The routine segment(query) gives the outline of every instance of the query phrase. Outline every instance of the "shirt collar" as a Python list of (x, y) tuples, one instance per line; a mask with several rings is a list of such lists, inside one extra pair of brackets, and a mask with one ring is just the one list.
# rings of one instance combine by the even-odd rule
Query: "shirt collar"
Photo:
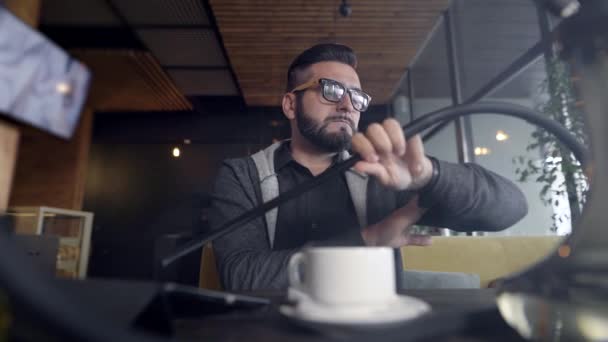
[(294, 161), (291, 154), (289, 146), (290, 142), (288, 141), (283, 142), (276, 151), (274, 156), (275, 172), (277, 172), (289, 163), (289, 162)]
[[(275, 153), (274, 158), (275, 172), (277, 172), (291, 162), (298, 163), (293, 158), (291, 154), (290, 147), (290, 142), (291, 141), (287, 140), (279, 146)], [(336, 154), (333, 158), (331, 166), (345, 159), (344, 152)]]

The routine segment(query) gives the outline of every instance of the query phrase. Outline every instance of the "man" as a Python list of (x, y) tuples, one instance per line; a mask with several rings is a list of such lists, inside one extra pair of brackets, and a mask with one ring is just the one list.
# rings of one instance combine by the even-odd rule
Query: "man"
[(438, 161), (425, 155), (421, 140), (417, 135), (407, 140), (394, 118), (370, 125), (364, 134), (356, 132), (361, 113), (367, 110), (371, 97), (362, 91), (356, 69), (357, 59), (350, 47), (334, 44), (320, 44), (307, 49), (295, 59), (288, 70), (287, 91), (282, 100), (282, 108), (291, 125), (291, 140), (277, 143), (249, 157), (225, 161), (219, 171), (209, 218), (211, 227), (216, 228), (231, 219), (326, 171), (331, 165), (348, 157), (348, 148), (364, 159), (339, 177), (269, 212), (233, 233), (214, 241), (214, 247), (222, 285), (229, 290), (282, 289), (287, 287), (286, 266), (291, 255), (305, 245), (382, 246), (427, 245), (431, 238), (409, 234), (410, 226), (415, 223), (445, 227), (461, 231), (481, 230), (494, 231), (505, 229), (527, 214), (526, 200), (517, 187), (507, 180), (474, 164), (461, 165)]

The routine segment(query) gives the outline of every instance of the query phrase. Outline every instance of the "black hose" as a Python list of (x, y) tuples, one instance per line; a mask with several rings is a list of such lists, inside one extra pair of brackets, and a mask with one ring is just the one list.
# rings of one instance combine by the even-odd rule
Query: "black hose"
[[(518, 105), (494, 102), (467, 104), (445, 108), (425, 115), (407, 124), (403, 128), (406, 137), (411, 137), (430, 127), (440, 123), (450, 121), (462, 116), (476, 114), (497, 114), (517, 117), (544, 128), (553, 134), (571, 150), (583, 167), (587, 166), (589, 159), (589, 155), (585, 147), (565, 128), (558, 123), (531, 109)], [(207, 243), (232, 232), (271, 209), (304, 193), (322, 184), (354, 166), (361, 158), (356, 155), (333, 166), (326, 172), (312, 180), (300, 184), (292, 189), (265, 203), (244, 213), (236, 218), (231, 220), (209, 234), (188, 243), (177, 251), (161, 261), (161, 268), (165, 268), (177, 260), (200, 249)]]
[[(6, 234), (0, 233), (0, 284), (14, 300), (25, 306), (29, 312), (37, 313), (40, 319), (70, 339), (84, 341), (163, 341), (163, 339), (139, 334), (129, 330), (123, 330), (96, 317), (84, 308), (80, 307), (31, 268), (25, 260), (17, 254)], [(533, 124), (539, 125), (555, 135), (572, 151), (583, 167), (587, 166), (589, 159), (587, 150), (561, 125), (530, 109), (518, 105), (497, 103), (478, 103), (470, 105), (464, 105), (443, 109), (424, 116), (405, 126), (404, 131), (407, 137), (412, 136), (433, 125), (465, 115), (476, 114), (502, 114), (521, 118)], [(335, 165), (321, 176), (304, 183), (272, 200), (249, 211), (232, 220), (210, 234), (189, 244), (176, 253), (162, 260), (163, 267), (201, 247), (206, 243), (236, 230), (242, 225), (284, 202), (294, 198), (352, 167), (360, 158), (356, 156)]]

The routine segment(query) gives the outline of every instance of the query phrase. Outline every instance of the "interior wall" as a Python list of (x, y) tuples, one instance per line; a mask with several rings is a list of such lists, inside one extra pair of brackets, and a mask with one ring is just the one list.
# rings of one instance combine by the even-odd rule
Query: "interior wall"
[(60, 139), (49, 134), (23, 125), (21, 127), (21, 138), (9, 206), (48, 206), (68, 209), (81, 210), (83, 201), (89, 150), (91, 137), (93, 114), (90, 109), (85, 109), (81, 115), (80, 123), (76, 129), (73, 137), (69, 140)]
[(39, 22), (40, 12), (41, 0), (4, 0), (4, 5), (14, 14), (22, 20), (29, 25), (33, 27), (37, 27)]
[[(76, 130), (74, 137), (68, 141), (57, 138), (43, 132), (24, 125), (17, 125), (20, 132), (20, 138), (12, 183), (11, 193), (8, 202), (8, 206), (51, 206), (78, 210), (82, 208), (86, 167), (91, 137), (92, 121), (92, 110), (85, 109), (81, 115), (80, 123)], [(8, 0), (3, 4), (23, 21), (34, 27), (38, 26), (41, 2), (37, 0)]]
[(8, 202), (13, 179), (14, 170), (16, 162), (19, 137), (19, 131), (15, 126), (4, 122), (0, 120), (0, 213), (5, 212), (8, 206)]
[[(154, 245), (161, 236), (169, 234), (183, 234), (187, 236), (205, 231), (204, 208), (208, 206), (209, 196), (216, 173), (223, 159), (243, 156), (259, 148), (252, 144), (194, 144), (182, 146), (180, 158), (172, 157), (172, 144), (92, 144), (84, 210), (95, 212), (93, 239), (93, 251), (90, 258), (89, 275), (97, 277), (112, 277), (136, 279), (149, 279), (153, 277), (154, 265)], [(199, 267), (193, 267), (191, 271), (197, 273)]]
[[(89, 275), (97, 277), (140, 279), (153, 278), (155, 257), (154, 253), (155, 243), (163, 236), (174, 234), (190, 235), (205, 229), (203, 216), (217, 171), (223, 159), (247, 156), (272, 143), (273, 139), (289, 138), (290, 125), (277, 108), (250, 108), (245, 112), (236, 113), (227, 106), (211, 115), (196, 113), (161, 113), (145, 115), (133, 114), (99, 114), (96, 118), (86, 186), (84, 210), (95, 213), (92, 254), (90, 260)], [(370, 122), (383, 120), (388, 115), (384, 106), (371, 109), (362, 115), (360, 129), (365, 129)], [(198, 265), (188, 266), (188, 280), (198, 275)], [(180, 158), (174, 158), (171, 153), (174, 146), (179, 146), (181, 153)], [(194, 262), (201, 256), (195, 253), (187, 262)], [(182, 142), (187, 138), (192, 142), (187, 145)]]
[[(0, 118), (0, 213), (5, 212), (9, 204), (9, 200), (17, 159), (20, 132), (18, 127)], [(37, 27), (38, 25), (40, 10), (40, 0), (8, 0), (2, 3), (5, 7), (19, 18), (32, 27)]]

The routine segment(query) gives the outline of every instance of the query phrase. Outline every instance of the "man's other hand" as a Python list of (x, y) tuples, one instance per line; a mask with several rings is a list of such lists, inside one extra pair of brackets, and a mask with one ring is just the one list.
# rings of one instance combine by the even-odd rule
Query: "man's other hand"
[(406, 140), (402, 129), (396, 119), (388, 118), (382, 124), (374, 123), (369, 125), (365, 133), (358, 133), (353, 136), (352, 141), (353, 151), (361, 156), (363, 160), (354, 165), (354, 169), (360, 172), (376, 177), (383, 185), (395, 190), (416, 190), (425, 186), (431, 178), (433, 170), (433, 164), (425, 154), (421, 138), (417, 135)]
[(431, 244), (431, 237), (426, 235), (411, 234), (411, 228), (420, 218), (426, 210), (418, 207), (417, 202), (417, 196), (403, 207), (396, 210), (390, 215), (383, 220), (362, 230), (362, 236), (367, 246), (385, 246), (397, 248), (407, 245), (427, 246)]

